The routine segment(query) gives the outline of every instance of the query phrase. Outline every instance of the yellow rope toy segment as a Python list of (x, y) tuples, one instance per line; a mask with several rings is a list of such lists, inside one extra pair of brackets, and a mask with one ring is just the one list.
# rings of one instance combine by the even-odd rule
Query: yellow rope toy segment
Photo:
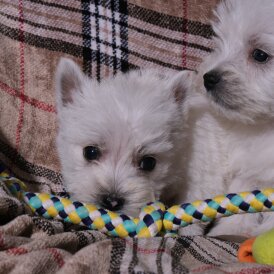
[(145, 205), (141, 210), (139, 218), (135, 218), (100, 208), (92, 204), (87, 204), (60, 197), (45, 193), (39, 193), (27, 192), (24, 183), (11, 175), (9, 171), (0, 165), (0, 181), (6, 185), (11, 193), (26, 204), (31, 209), (33, 213), (48, 219), (54, 218), (75, 224), (80, 224), (94, 230), (98, 230), (113, 236), (117, 236), (122, 238), (131, 237), (141, 237), (146, 238), (164, 234), (167, 235), (174, 234), (180, 228), (198, 222), (208, 222), (217, 218), (229, 216), (234, 214), (251, 213), (274, 210), (274, 189), (270, 188), (262, 190), (255, 190), (251, 192), (232, 193), (230, 194), (217, 196), (212, 199), (208, 199), (203, 201), (197, 201), (174, 206), (167, 209), (161, 202), (155, 202)]

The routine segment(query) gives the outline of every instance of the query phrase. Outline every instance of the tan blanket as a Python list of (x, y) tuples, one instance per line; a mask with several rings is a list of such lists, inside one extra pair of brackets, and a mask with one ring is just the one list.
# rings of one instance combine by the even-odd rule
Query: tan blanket
[[(161, 70), (172, 71), (184, 69), (196, 69), (203, 57), (207, 55), (212, 46), (211, 38), (212, 32), (208, 23), (217, 0), (148, 0), (109, 1), (67, 0), (0, 0), (0, 160), (14, 172), (16, 176), (26, 182), (30, 191), (63, 192), (60, 168), (55, 145), (55, 137), (57, 129), (55, 108), (54, 75), (56, 64), (61, 56), (72, 58), (81, 65), (85, 73), (98, 80), (110, 74), (136, 67), (155, 67)], [(262, 266), (237, 263), (236, 255), (238, 247), (235, 243), (200, 237), (190, 238), (185, 237), (177, 238), (129, 239), (125, 240), (107, 237), (97, 232), (91, 232), (79, 227), (27, 215), (22, 204), (10, 195), (6, 188), (1, 184), (0, 189), (0, 273), (176, 273), (267, 273), (274, 272), (274, 268)]]

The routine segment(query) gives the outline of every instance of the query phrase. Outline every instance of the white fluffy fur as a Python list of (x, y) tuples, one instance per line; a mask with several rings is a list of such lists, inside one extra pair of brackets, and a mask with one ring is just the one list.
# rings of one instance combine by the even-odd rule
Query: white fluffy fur
[[(197, 93), (190, 93), (186, 102), (188, 111), (189, 138), (187, 158), (188, 158), (187, 171), (188, 190), (182, 200), (206, 199), (218, 194), (243, 191), (249, 191), (254, 189), (274, 186), (274, 58), (274, 0), (228, 0), (220, 3), (216, 11), (216, 19), (213, 23), (213, 28), (217, 36), (215, 40), (216, 48), (203, 63), (200, 68), (196, 84)], [(254, 236), (274, 226), (274, 213), (240, 215), (221, 219), (209, 232), (210, 236), (225, 235), (233, 235)], [(203, 75), (213, 69), (224, 73), (222, 90), (217, 91), (227, 103), (234, 107), (230, 109), (216, 103), (212, 96), (207, 95), (203, 83)], [(263, 50), (271, 56), (269, 61), (265, 64), (256, 63), (251, 57), (252, 51), (257, 48)]]
[[(189, 84), (190, 72), (180, 72), (172, 76), (167, 76), (151, 70), (145, 71), (138, 70), (106, 79), (99, 83), (84, 76), (77, 65), (68, 59), (62, 59), (59, 64), (56, 76), (57, 90), (57, 104), (59, 123), (59, 131), (57, 143), (65, 186), (75, 199), (85, 202), (100, 204), (101, 195), (115, 193), (127, 200), (121, 211), (135, 217), (144, 203), (161, 198), (167, 202), (169, 198), (174, 197), (176, 190), (182, 181), (182, 173), (179, 167), (182, 165), (180, 156), (182, 132), (182, 113), (181, 109), (182, 97)], [(138, 169), (138, 160), (144, 155), (153, 155), (157, 160), (156, 168), (151, 172), (143, 172)], [(102, 155), (98, 161), (88, 162), (83, 156), (83, 148), (89, 145), (96, 145), (100, 147)]]

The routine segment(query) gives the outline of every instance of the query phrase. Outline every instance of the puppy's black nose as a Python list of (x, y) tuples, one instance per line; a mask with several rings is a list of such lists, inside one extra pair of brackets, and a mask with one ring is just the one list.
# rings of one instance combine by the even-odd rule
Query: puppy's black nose
[(221, 74), (216, 71), (211, 71), (209, 72), (205, 74), (204, 73), (203, 79), (204, 77), (204, 85), (207, 90), (208, 91), (215, 88), (215, 87), (221, 80)]
[(121, 210), (125, 202), (125, 199), (121, 198), (122, 197), (117, 197), (113, 195), (109, 194), (110, 195), (103, 195), (101, 199), (101, 205), (102, 207), (112, 211), (116, 211)]

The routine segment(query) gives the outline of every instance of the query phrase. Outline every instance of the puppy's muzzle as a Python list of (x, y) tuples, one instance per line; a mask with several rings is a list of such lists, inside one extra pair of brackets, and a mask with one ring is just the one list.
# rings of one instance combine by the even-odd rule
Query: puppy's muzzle
[(105, 194), (107, 195), (102, 195), (100, 203), (102, 207), (112, 211), (117, 211), (122, 209), (125, 202), (125, 199), (121, 197), (116, 196), (112, 194)]
[(222, 79), (222, 77), (220, 73), (214, 70), (212, 70), (203, 75), (204, 83), (204, 85), (206, 89), (208, 92), (215, 89), (220, 83)]

